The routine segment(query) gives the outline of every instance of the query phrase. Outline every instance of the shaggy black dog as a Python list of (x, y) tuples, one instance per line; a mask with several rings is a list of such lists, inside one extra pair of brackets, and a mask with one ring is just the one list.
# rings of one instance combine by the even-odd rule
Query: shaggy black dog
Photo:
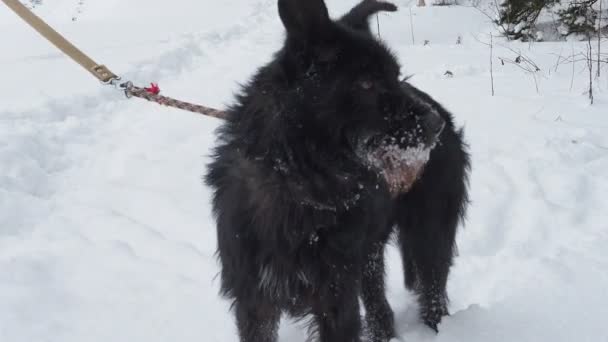
[(393, 314), (385, 297), (383, 252), (390, 234), (397, 228), (403, 258), (407, 287), (419, 293), (422, 320), (434, 330), (447, 310), (446, 283), (454, 252), (455, 233), (467, 202), (466, 182), (469, 163), (460, 132), (455, 130), (450, 114), (427, 95), (400, 79), (400, 67), (391, 53), (373, 37), (368, 26), (368, 17), (380, 11), (395, 11), (395, 5), (373, 0), (364, 1), (339, 20), (331, 21), (323, 0), (279, 0), (279, 13), (287, 32), (285, 43), (272, 62), (261, 68), (230, 111), (228, 120), (219, 131), (219, 143), (205, 180), (215, 190), (213, 204), (217, 225), (222, 294), (233, 300), (241, 342), (276, 342), (279, 319), (284, 312), (296, 317), (311, 317), (312, 328), (323, 342), (359, 342), (362, 328), (358, 298), (363, 298), (369, 337), (373, 341), (387, 341), (394, 336)]

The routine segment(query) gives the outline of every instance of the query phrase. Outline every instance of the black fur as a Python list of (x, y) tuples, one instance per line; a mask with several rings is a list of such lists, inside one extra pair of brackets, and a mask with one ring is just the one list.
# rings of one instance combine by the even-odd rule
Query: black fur
[[(331, 21), (323, 0), (279, 0), (279, 11), (287, 33), (284, 47), (268, 65), (264, 66), (244, 89), (219, 132), (219, 143), (205, 181), (215, 190), (213, 204), (217, 225), (222, 294), (233, 300), (241, 342), (275, 342), (281, 313), (286, 312), (296, 317), (312, 317), (313, 328), (322, 342), (359, 342), (362, 328), (358, 298), (362, 297), (366, 312), (366, 321), (371, 341), (386, 341), (394, 336), (393, 314), (384, 294), (384, 248), (394, 226), (398, 228), (406, 275), (406, 286), (420, 293), (421, 313), (425, 323), (435, 329), (447, 310), (446, 282), (454, 251), (454, 238), (459, 220), (463, 217), (467, 200), (466, 178), (469, 164), (461, 132), (455, 131), (450, 114), (427, 95), (398, 78), (400, 67), (389, 51), (371, 36), (367, 23), (369, 16), (379, 11), (396, 9), (392, 5), (371, 0), (364, 1), (339, 21)], [(384, 146), (388, 140), (405, 149), (416, 146), (435, 147), (422, 176), (409, 192), (396, 197), (389, 190), (380, 170), (366, 161), (363, 152)]]

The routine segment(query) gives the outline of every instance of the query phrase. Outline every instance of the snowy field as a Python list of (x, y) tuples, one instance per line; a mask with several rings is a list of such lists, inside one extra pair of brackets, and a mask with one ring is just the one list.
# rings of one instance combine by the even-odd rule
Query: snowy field
[[(220, 121), (123, 98), (120, 93), (103, 87), (36, 35), (0, 3), (0, 337), (1, 342), (237, 342), (229, 304), (218, 297), (215, 229), (209, 206), (210, 192), (201, 182), (215, 130)], [(588, 78), (583, 63), (577, 64), (571, 90), (572, 65), (556, 67), (557, 55), (585, 49), (581, 43), (508, 43), (495, 37), (494, 68), (496, 96), (490, 96), (490, 51), (484, 44), (493, 30), (485, 16), (470, 7), (413, 7), (415, 45), (411, 38), (409, 1), (400, 0), (401, 12), (380, 15), (382, 36), (393, 47), (414, 84), (431, 94), (453, 112), (459, 125), (464, 125), (473, 156), (472, 203), (467, 222), (458, 239), (460, 253), (449, 281), (452, 316), (444, 320), (438, 336), (418, 322), (414, 296), (404, 290), (399, 257), (394, 249), (389, 250), (389, 294), (402, 339), (413, 342), (607, 342), (608, 336), (608, 68), (596, 84), (594, 106), (590, 106), (585, 94)], [(280, 46), (283, 35), (274, 0), (175, 0), (171, 1), (55, 0), (36, 8), (36, 12), (117, 73), (140, 84), (157, 81), (166, 94), (216, 107), (228, 105), (235, 90)], [(511, 65), (501, 65), (497, 57), (514, 59), (517, 55), (510, 49), (520, 51), (538, 64), (538, 93), (532, 76)], [(281, 342), (304, 342), (303, 327), (286, 320), (281, 328)], [(332, 14), (336, 17), (352, 6), (356, 0), (327, 0)]]

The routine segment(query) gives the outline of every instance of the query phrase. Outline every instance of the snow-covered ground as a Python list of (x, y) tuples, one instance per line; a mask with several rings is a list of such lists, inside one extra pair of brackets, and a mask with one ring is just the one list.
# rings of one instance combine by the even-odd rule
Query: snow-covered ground
[[(214, 223), (209, 208), (209, 190), (200, 182), (219, 121), (124, 98), (113, 89), (106, 89), (51, 47), (0, 4), (0, 292), (0, 342), (91, 342), (238, 341), (228, 303), (217, 297)], [(413, 7), (411, 15), (405, 0), (399, 13), (380, 16), (382, 37), (393, 47), (413, 82), (447, 106), (465, 128), (473, 156), (472, 199), (468, 220), (458, 239), (460, 252), (449, 283), (452, 316), (444, 321), (437, 336), (418, 322), (414, 297), (403, 289), (398, 252), (389, 250), (389, 290), (400, 333), (405, 341), (470, 342), (608, 342), (608, 200), (608, 69), (595, 88), (596, 104), (590, 107), (584, 93), (588, 77), (577, 63), (571, 91), (571, 65), (556, 67), (557, 55), (585, 49), (583, 45), (568, 43), (509, 44), (495, 37), (494, 68), (496, 96), (490, 96), (489, 49), (485, 45), (493, 28), (477, 10), (465, 7)], [(125, 77), (140, 83), (158, 81), (166, 94), (214, 106), (228, 105), (235, 90), (281, 45), (282, 29), (273, 0), (175, 0), (171, 1), (57, 0), (37, 6), (36, 11), (90, 54)], [(532, 76), (511, 65), (502, 66), (497, 57), (516, 58), (510, 49), (524, 53), (539, 65), (537, 94)], [(285, 321), (281, 329), (281, 341), (302, 342), (306, 337), (301, 326)], [(327, 0), (331, 12), (337, 17), (357, 0)], [(415, 45), (410, 31), (410, 17), (414, 20)], [(448, 69), (454, 77), (443, 76)]]

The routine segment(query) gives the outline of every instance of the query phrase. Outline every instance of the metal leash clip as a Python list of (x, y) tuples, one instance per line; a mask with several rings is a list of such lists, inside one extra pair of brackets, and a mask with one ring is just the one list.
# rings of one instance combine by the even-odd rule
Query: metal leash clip
[(133, 83), (131, 81), (123, 82), (121, 77), (117, 76), (113, 78), (106, 82), (101, 82), (105, 85), (108, 85), (113, 87), (118, 90), (124, 92), (126, 98), (132, 98), (132, 96), (130, 92), (133, 87)]

